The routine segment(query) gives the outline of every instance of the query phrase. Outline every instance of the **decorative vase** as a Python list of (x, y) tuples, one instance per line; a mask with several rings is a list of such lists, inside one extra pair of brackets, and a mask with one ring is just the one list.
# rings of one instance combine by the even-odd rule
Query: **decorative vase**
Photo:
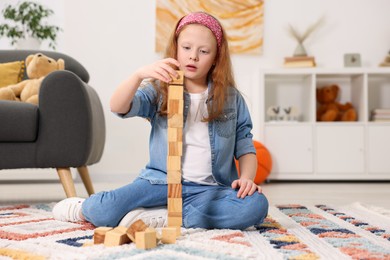
[(26, 37), (28, 38), (23, 38), (19, 40), (16, 44), (16, 49), (26, 49), (35, 50), (39, 50), (41, 45), (41, 41), (38, 39), (31, 37)]
[(307, 53), (302, 43), (298, 43), (298, 44), (294, 52), (293, 56), (307, 56)]

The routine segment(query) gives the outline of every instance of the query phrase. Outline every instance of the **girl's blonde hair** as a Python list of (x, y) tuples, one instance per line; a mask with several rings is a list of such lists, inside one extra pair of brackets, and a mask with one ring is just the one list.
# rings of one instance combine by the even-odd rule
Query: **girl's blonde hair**
[[(208, 80), (212, 82), (212, 87), (209, 91), (208, 100), (212, 102), (207, 102), (209, 116), (203, 120), (209, 122), (219, 117), (223, 112), (224, 104), (225, 104), (229, 87), (233, 87), (236, 88), (231, 62), (228, 44), (226, 37), (226, 33), (221, 25), (223, 34), (221, 44), (218, 50), (215, 61), (215, 65), (213, 65), (208, 74)], [(177, 42), (179, 34), (175, 34), (180, 21), (179, 19), (169, 39), (165, 53), (163, 58), (172, 58), (177, 59), (177, 52), (178, 46)], [(162, 116), (167, 114), (168, 85), (170, 84), (161, 81), (158, 88), (158, 84), (154, 84), (155, 87), (162, 99), (162, 104), (159, 112)]]

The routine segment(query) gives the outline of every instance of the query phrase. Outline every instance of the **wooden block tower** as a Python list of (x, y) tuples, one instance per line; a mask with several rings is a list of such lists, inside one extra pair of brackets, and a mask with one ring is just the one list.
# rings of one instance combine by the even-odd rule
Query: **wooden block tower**
[(165, 244), (172, 244), (176, 242), (176, 237), (180, 236), (182, 223), (182, 195), (181, 172), (181, 168), (183, 124), (183, 118), (184, 102), (183, 95), (184, 73), (178, 70), (179, 78), (173, 80), (168, 87), (168, 119), (167, 140), (168, 144), (167, 159), (167, 167), (168, 199), (167, 203), (168, 207), (168, 227), (163, 228), (161, 237), (156, 232), (156, 230), (147, 228), (146, 224), (141, 220), (137, 220), (128, 228), (120, 226), (113, 229), (104, 227), (96, 228), (94, 234), (94, 244), (104, 243), (105, 246), (116, 246), (131, 242), (135, 242), (138, 249), (148, 249), (156, 247), (159, 240)]
[(183, 93), (183, 85), (184, 75), (182, 71), (176, 71), (180, 74), (178, 79), (174, 79), (168, 87), (168, 129), (167, 131), (168, 139), (167, 172), (168, 194), (168, 227), (172, 228), (173, 227), (177, 228), (177, 234), (180, 235), (180, 228), (182, 224), (182, 195), (181, 172), (182, 141), (183, 125), (183, 110), (184, 106)]

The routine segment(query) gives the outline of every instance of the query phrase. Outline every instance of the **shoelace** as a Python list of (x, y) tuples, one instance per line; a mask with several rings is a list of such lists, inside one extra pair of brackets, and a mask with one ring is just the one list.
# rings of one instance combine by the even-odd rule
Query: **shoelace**
[(162, 217), (153, 217), (149, 219), (145, 222), (148, 222), (148, 226), (155, 228), (163, 227), (166, 226), (166, 218)]
[(79, 212), (81, 208), (80, 205), (81, 202), (79, 201), (78, 200), (77, 204), (71, 205), (69, 208), (68, 214), (68, 218), (72, 221), (78, 221), (80, 220), (80, 216)]

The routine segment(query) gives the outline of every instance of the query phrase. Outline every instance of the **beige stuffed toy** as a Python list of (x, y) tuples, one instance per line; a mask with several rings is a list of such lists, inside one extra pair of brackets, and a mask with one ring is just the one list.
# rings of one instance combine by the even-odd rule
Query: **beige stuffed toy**
[(60, 70), (64, 70), (64, 60), (62, 59), (55, 60), (40, 53), (35, 54), (27, 57), (25, 62), (26, 66), (26, 72), (29, 79), (24, 80), (17, 84), (8, 86), (0, 89), (0, 99), (7, 100), (20, 100), (20, 101), (34, 104), (38, 104), (38, 96), (40, 87), (43, 80), (48, 74), (54, 71)]

